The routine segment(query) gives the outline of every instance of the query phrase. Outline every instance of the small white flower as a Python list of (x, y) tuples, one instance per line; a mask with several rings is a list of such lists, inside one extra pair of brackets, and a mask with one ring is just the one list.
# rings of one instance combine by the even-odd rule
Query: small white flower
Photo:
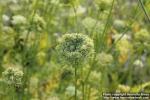
[(116, 19), (113, 24), (116, 29), (120, 30), (124, 28), (125, 28), (126, 25), (124, 21), (119, 19)]
[(5, 15), (2, 15), (3, 22), (5, 23), (6, 22), (7, 23), (10, 19), (10, 17), (4, 14)]
[[(72, 96), (71, 97), (75, 95), (75, 87), (71, 85), (66, 88), (66, 93), (65, 91), (66, 95)], [(81, 94), (81, 93), (78, 89), (77, 91), (77, 96), (80, 96)]]
[(149, 41), (150, 39), (150, 35), (148, 30), (146, 29), (141, 29), (141, 30), (135, 33), (134, 36), (135, 40), (138, 41), (142, 42), (147, 41)]
[(27, 21), (25, 17), (21, 15), (16, 15), (11, 18), (13, 18), (12, 23), (13, 24), (15, 25), (26, 24)]
[(133, 64), (133, 65), (141, 67), (144, 67), (143, 62), (140, 60), (139, 59), (135, 60), (135, 62)]
[(108, 54), (104, 52), (103, 52), (99, 54), (98, 54), (96, 58), (98, 64), (102, 66), (109, 66), (113, 61), (114, 60), (112, 55), (110, 54)]
[(2, 75), (4, 82), (5, 82), (9, 85), (11, 85), (17, 87), (18, 87), (22, 84), (23, 72), (17, 68), (10, 67), (6, 69), (2, 74)]

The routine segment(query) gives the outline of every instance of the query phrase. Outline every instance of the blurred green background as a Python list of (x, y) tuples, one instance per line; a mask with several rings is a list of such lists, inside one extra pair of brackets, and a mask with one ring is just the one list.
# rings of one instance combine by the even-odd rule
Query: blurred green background
[[(87, 62), (78, 69), (77, 78), (77, 100), (102, 100), (102, 92), (150, 92), (150, 16), (150, 0), (0, 0), (0, 100), (70, 100), (74, 100), (75, 91), (74, 80), (74, 68), (66, 64), (61, 63), (55, 48), (58, 44), (61, 37), (67, 33), (81, 33), (86, 35), (91, 38), (94, 42), (95, 58), (92, 60)], [(20, 87), (16, 87), (9, 85), (4, 82), (2, 74), (8, 67), (17, 68), (24, 73)]]

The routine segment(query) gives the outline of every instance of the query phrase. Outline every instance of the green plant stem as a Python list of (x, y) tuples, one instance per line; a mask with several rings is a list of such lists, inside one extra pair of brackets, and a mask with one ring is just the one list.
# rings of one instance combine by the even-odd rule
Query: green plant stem
[[(91, 32), (89, 33), (92, 34), (94, 32), (97, 25), (99, 21), (96, 21), (96, 22), (92, 28)], [(99, 7), (96, 17), (96, 19), (99, 19), (100, 14), (101, 16), (101, 11)], [(93, 36), (92, 35), (92, 37), (93, 37)]]
[[(32, 22), (30, 23), (32, 26), (34, 18), (34, 17), (36, 13), (37, 9), (36, 6), (37, 8), (38, 2), (40, 0), (36, 0), (35, 3), (34, 5), (33, 3), (33, 8), (34, 8), (33, 12), (32, 12), (30, 20)], [(25, 39), (25, 43), (27, 43), (30, 33), (30, 28), (29, 28)]]
[(75, 16), (75, 24), (77, 28), (76, 32), (77, 30), (77, 33), (79, 33), (79, 28), (80, 28), (78, 24), (78, 20), (76, 8), (74, 5), (75, 4), (70, 4), (72, 5)]
[(87, 99), (90, 100), (91, 89), (90, 85), (87, 91)]
[(20, 91), (16, 91), (16, 95), (17, 93), (18, 100), (22, 100), (22, 96)]
[(85, 92), (84, 89), (85, 91), (85, 87), (84, 84), (86, 83), (82, 82), (82, 96), (83, 100), (85, 100)]
[[(87, 94), (87, 88), (88, 90), (87, 84), (84, 83), (87, 83), (88, 80), (92, 70), (92, 66), (91, 66), (88, 71), (87, 75), (84, 81), (83, 80), (84, 86), (84, 91), (85, 95), (84, 93), (84, 99), (87, 100), (85, 99), (88, 95)], [(93, 64), (92, 63), (92, 65), (93, 65)]]
[(83, 79), (84, 87), (84, 99), (86, 100), (86, 95), (87, 97), (86, 93), (87, 89), (87, 84), (86, 84), (92, 71), (92, 69), (95, 63), (96, 63), (95, 60), (94, 60), (95, 58), (95, 54), (93, 59), (94, 61), (93, 60), (92, 62), (89, 69), (87, 74), (84, 80)]
[(85, 91), (85, 86), (83, 74), (83, 66), (81, 69), (82, 82), (82, 100), (85, 100), (85, 92), (84, 89)]
[[(112, 4), (110, 9), (109, 12), (107, 19), (103, 32), (102, 32), (102, 41), (103, 43), (102, 43), (103, 46), (102, 47), (104, 46), (105, 36), (107, 36), (105, 34), (107, 31), (109, 26), (110, 20), (112, 16), (112, 11), (113, 11), (113, 8), (115, 4), (115, 0), (112, 1)], [(102, 49), (104, 49), (102, 48)]]
[(3, 27), (2, 20), (3, 8), (4, 7), (0, 7), (1, 11), (0, 9), (0, 31), (2, 31), (2, 25)]
[[(127, 27), (120, 37), (116, 40), (117, 41), (113, 43), (111, 47), (106, 51), (109, 52), (110, 52), (114, 47), (124, 36), (128, 30), (128, 27)], [(139, 0), (142, 7), (144, 11), (144, 12), (146, 15), (150, 23), (150, 18), (147, 13), (147, 12), (141, 0)], [(138, 6), (136, 9), (136, 10), (133, 15), (134, 15), (133, 18), (131, 16), (131, 19), (136, 19), (139, 15), (140, 16), (141, 13), (138, 13), (138, 8), (137, 10)], [(131, 21), (129, 24), (129, 26), (133, 25), (135, 21)]]
[(75, 100), (77, 100), (77, 66), (75, 66), (75, 84), (74, 82), (75, 86)]
[(141, 6), (143, 11), (144, 11), (144, 13), (147, 18), (150, 24), (150, 18), (147, 11), (146, 10), (142, 1), (143, 0), (138, 0)]
[[(109, 47), (107, 51), (108, 53), (112, 51), (112, 50), (115, 46), (125, 35), (128, 30), (128, 27), (124, 29), (124, 31), (120, 37), (114, 42), (110, 48)], [(137, 8), (139, 7), (137, 7), (133, 15), (135, 16), (131, 17), (133, 16), (129, 17), (132, 19), (130, 20), (135, 19), (141, 14), (139, 12), (138, 14), (138, 9)], [(135, 21), (131, 21), (128, 26), (129, 26), (133, 25)]]

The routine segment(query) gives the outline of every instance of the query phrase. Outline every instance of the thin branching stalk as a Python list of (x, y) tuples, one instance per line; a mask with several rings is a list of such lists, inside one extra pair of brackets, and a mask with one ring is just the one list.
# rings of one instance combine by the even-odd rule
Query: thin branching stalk
[[(93, 26), (90, 33), (91, 34), (94, 32), (96, 27), (98, 23), (98, 21), (96, 21), (96, 22)], [(99, 7), (98, 12), (96, 16), (96, 19), (99, 19), (100, 14), (101, 15), (100, 11), (101, 13), (101, 9)]]
[(90, 84), (87, 91), (87, 100), (90, 100), (91, 89)]
[(77, 12), (75, 7), (74, 4), (70, 4), (72, 5), (75, 16), (75, 24), (77, 28), (77, 33), (79, 33), (79, 28), (78, 21)]
[[(121, 36), (117, 39), (107, 51), (107, 52), (111, 52), (114, 47), (125, 35), (128, 30), (128, 28), (127, 26), (124, 30), (124, 31)], [(142, 13), (138, 13), (138, 8), (137, 10), (138, 6), (137, 5), (137, 7), (133, 15), (135, 16), (131, 17), (131, 20), (135, 19)], [(130, 21), (129, 26), (133, 25), (135, 21)]]
[(83, 77), (83, 66), (81, 69), (82, 82), (82, 99), (85, 100), (85, 85)]
[(83, 81), (84, 87), (84, 94), (85, 92), (84, 96), (85, 100), (86, 100), (86, 93), (85, 93), (87, 90), (87, 84), (86, 84), (88, 81), (90, 75), (92, 71), (92, 67), (93, 67), (95, 63), (95, 59), (94, 61), (95, 57), (95, 56), (94, 54), (93, 60), (91, 65), (85, 78)]
[(20, 91), (19, 87), (16, 91), (16, 92), (18, 99), (18, 100), (22, 100), (22, 91)]
[[(34, 10), (33, 8), (33, 12), (31, 16), (31, 17), (30, 21), (31, 19), (31, 24), (30, 22), (31, 26), (33, 24), (33, 20), (37, 10), (36, 6), (38, 5), (38, 1), (40, 0), (36, 0), (34, 5), (33, 6)], [(27, 43), (29, 35), (30, 35), (30, 28), (29, 28), (25, 39), (25, 43)]]
[[(34, 10), (33, 8), (33, 10), (29, 21), (32, 23), (30, 23), (32, 26), (33, 23), (34, 17), (36, 13), (37, 9), (37, 7), (39, 0), (35, 0), (34, 4), (33, 5)], [(26, 75), (25, 80), (26, 87), (28, 88), (29, 80), (30, 76), (29, 75), (29, 70), (26, 65), (24, 69), (23, 69)], [(25, 38), (24, 42), (27, 44), (30, 33), (31, 29), (30, 31), (30, 27), (27, 32), (27, 34)], [(27, 58), (26, 57), (27, 51), (28, 53), (28, 48), (25, 47), (23, 54), (23, 59)], [(25, 96), (28, 98), (29, 98), (29, 90), (27, 89), (28, 90), (27, 93), (28, 95)]]
[[(104, 29), (102, 33), (102, 41), (103, 43), (101, 44), (104, 45), (104, 40), (106, 35), (104, 34), (106, 33), (109, 26), (110, 20), (112, 16), (112, 14), (113, 8), (115, 4), (115, 0), (113, 0), (112, 3), (111, 7), (109, 11), (109, 12), (106, 23)], [(103, 47), (104, 46), (102, 46), (102, 47)]]
[(2, 21), (2, 17), (3, 9), (4, 8), (0, 7), (0, 31), (2, 31), (2, 25), (3, 27)]
[(150, 24), (150, 18), (146, 9), (145, 8), (144, 4), (143, 4), (142, 0), (138, 0), (141, 6), (143, 11), (144, 11), (144, 13), (147, 18)]
[(85, 85), (84, 84), (86, 83), (82, 82), (82, 96), (83, 100), (85, 100)]

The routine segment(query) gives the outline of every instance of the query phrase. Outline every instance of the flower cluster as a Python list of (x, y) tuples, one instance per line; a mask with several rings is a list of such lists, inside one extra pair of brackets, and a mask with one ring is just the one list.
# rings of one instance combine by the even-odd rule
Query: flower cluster
[(99, 54), (98, 54), (96, 58), (98, 64), (102, 66), (108, 66), (113, 62), (113, 58), (111, 54), (108, 54), (103, 52)]
[(139, 30), (141, 31), (135, 33), (134, 36), (135, 40), (142, 42), (149, 41), (150, 39), (150, 35), (148, 31), (149, 30), (143, 29)]
[(89, 81), (88, 81), (91, 85), (96, 86), (98, 86), (100, 81), (101, 81), (102, 76), (100, 72), (96, 71), (91, 71), (91, 73), (89, 77)]
[(9, 85), (11, 85), (17, 87), (18, 87), (22, 84), (23, 72), (20, 70), (19, 69), (10, 67), (11, 68), (8, 68), (2, 73), (4, 82), (5, 82)]
[(140, 68), (144, 67), (144, 65), (142, 61), (138, 59), (134, 61), (133, 65), (137, 67), (142, 67)]
[(45, 28), (46, 24), (45, 19), (44, 21), (43, 17), (39, 16), (41, 15), (35, 14), (32, 21), (30, 22), (32, 25), (32, 27), (38, 31), (40, 31)]
[(124, 63), (127, 61), (128, 57), (132, 54), (133, 50), (133, 45), (130, 43), (131, 42), (125, 39), (121, 39), (116, 45), (116, 51), (120, 52), (119, 53), (119, 57), (118, 58), (119, 62), (123, 64)]
[(134, 49), (138, 52), (144, 52), (142, 51), (147, 52), (150, 50), (150, 35), (148, 30), (144, 28), (145, 29), (141, 29), (133, 34), (134, 42), (133, 43)]
[[(75, 86), (71, 85), (69, 85), (66, 89), (65, 94), (72, 97), (73, 96), (75, 95), (75, 91), (74, 93), (75, 89)], [(81, 91), (77, 90), (77, 96), (79, 97), (81, 95)]]
[(66, 34), (60, 39), (59, 44), (56, 48), (60, 57), (65, 63), (73, 65), (77, 65), (82, 63), (90, 59), (92, 56), (94, 52), (94, 45), (92, 40), (87, 36), (79, 33), (80, 34), (76, 33), (72, 33), (74, 34)]
[(27, 20), (24, 16), (20, 15), (16, 15), (12, 17), (13, 21), (12, 19), (12, 24), (15, 25), (22, 25), (26, 24)]
[(121, 32), (121, 30), (124, 30), (126, 26), (126, 24), (123, 20), (117, 19), (115, 21), (114, 19), (113, 25), (115, 29)]
[(120, 85), (122, 84), (118, 85), (118, 87), (116, 91), (117, 92), (129, 92), (131, 88), (130, 87), (126, 85)]

